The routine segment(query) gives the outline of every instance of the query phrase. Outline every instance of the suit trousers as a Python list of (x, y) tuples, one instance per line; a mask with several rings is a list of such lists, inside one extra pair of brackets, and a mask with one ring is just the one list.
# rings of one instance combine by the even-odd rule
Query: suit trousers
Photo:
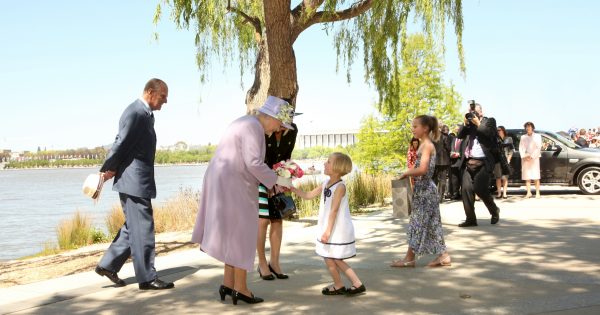
[(442, 202), (446, 193), (448, 185), (447, 186), (448, 177), (450, 166), (448, 165), (436, 165), (435, 168), (434, 172), (433, 177), (434, 182), (438, 189), (439, 201)]
[(492, 197), (489, 190), (490, 178), (490, 174), (487, 170), (484, 162), (482, 164), (474, 168), (465, 167), (462, 171), (462, 185), (461, 190), (463, 205), (466, 216), (466, 221), (476, 223), (477, 221), (474, 204), (475, 204), (475, 194), (477, 194), (484, 203), (491, 215), (496, 216), (499, 210)]
[(125, 216), (125, 222), (100, 261), (99, 266), (110, 271), (119, 272), (122, 267), (131, 254), (136, 278), (139, 283), (153, 281), (157, 276), (154, 266), (155, 254), (155, 233), (154, 226), (153, 211), (150, 199), (142, 198), (129, 195), (123, 193), (119, 193), (121, 203)]
[(452, 199), (460, 194), (461, 180), (461, 176), (460, 168), (458, 167), (450, 167), (449, 178), (449, 184), (448, 188), (449, 194), (450, 195)]

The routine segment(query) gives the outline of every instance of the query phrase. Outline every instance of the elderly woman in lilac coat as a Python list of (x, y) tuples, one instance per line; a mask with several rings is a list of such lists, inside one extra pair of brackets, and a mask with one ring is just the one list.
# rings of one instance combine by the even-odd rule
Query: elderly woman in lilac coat
[(231, 123), (220, 141), (217, 149), (204, 175), (203, 190), (196, 222), (192, 235), (192, 242), (200, 244), (200, 249), (209, 255), (225, 264), (223, 284), (218, 290), (222, 301), (226, 295), (231, 295), (234, 305), (239, 299), (249, 303), (258, 303), (264, 300), (253, 295), (246, 285), (246, 272), (253, 269), (256, 250), (258, 227), (258, 188), (259, 182), (269, 188), (276, 186), (278, 177), (274, 171), (264, 163), (266, 149), (265, 137), (282, 128), (294, 129), (290, 124), (293, 113), (293, 107), (285, 101), (277, 97), (269, 96), (264, 104), (255, 115), (246, 115)]

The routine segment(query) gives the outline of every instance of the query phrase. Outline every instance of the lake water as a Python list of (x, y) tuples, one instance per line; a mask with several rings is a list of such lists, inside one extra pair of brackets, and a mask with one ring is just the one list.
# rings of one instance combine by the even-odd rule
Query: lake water
[[(80, 169), (0, 170), (0, 260), (9, 260), (33, 254), (42, 250), (45, 242), (56, 242), (56, 228), (60, 221), (71, 218), (77, 210), (89, 214), (95, 225), (104, 230), (104, 219), (112, 206), (119, 203), (118, 193), (112, 190), (112, 180), (107, 182), (98, 203), (94, 204), (92, 199), (82, 194), (82, 184), (86, 177), (99, 169)], [(203, 176), (207, 166), (202, 164), (192, 166), (155, 166), (155, 177), (157, 188), (157, 198), (152, 202), (155, 206), (174, 196), (181, 189), (190, 189), (197, 191), (201, 189)]]

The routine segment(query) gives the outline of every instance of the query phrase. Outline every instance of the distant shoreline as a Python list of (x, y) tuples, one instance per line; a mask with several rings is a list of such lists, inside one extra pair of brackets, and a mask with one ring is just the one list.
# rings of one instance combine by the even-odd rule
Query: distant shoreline
[[(98, 168), (98, 169), (102, 166), (101, 165), (85, 166), (75, 166), (53, 167), (42, 167), (20, 168), (0, 168), (0, 171), (8, 171), (31, 170), (43, 170), (66, 169), (91, 169)], [(193, 166), (208, 165), (208, 162), (201, 162), (199, 163), (184, 163), (162, 164), (155, 164), (155, 167), (179, 166)]]

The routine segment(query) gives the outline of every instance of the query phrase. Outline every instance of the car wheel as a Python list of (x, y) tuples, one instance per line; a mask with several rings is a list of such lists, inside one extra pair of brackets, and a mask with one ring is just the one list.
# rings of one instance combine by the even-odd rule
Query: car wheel
[(600, 194), (600, 167), (588, 167), (581, 171), (578, 177), (577, 181), (579, 189), (585, 194)]

